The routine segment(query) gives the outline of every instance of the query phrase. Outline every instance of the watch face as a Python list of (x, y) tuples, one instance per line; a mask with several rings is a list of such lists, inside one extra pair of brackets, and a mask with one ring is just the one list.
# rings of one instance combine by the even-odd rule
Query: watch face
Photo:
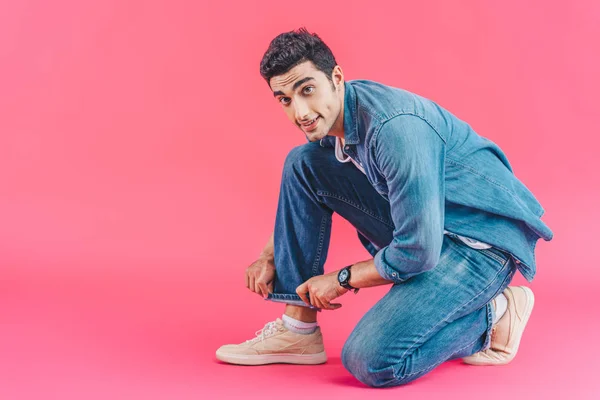
[(342, 270), (339, 275), (339, 278), (340, 282), (344, 282), (348, 280), (348, 276), (349, 274), (347, 270)]

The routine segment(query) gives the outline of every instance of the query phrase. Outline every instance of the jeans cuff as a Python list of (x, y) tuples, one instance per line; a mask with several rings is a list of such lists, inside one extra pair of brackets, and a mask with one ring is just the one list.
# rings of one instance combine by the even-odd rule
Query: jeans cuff
[(282, 303), (314, 309), (320, 311), (320, 309), (314, 306), (309, 306), (296, 294), (289, 294), (269, 293), (267, 298), (265, 300)]

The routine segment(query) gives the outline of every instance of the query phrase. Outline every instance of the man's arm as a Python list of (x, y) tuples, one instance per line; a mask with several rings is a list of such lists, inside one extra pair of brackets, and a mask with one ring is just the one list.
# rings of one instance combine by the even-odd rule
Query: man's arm
[(275, 276), (274, 251), (274, 234), (272, 234), (269, 239), (266, 245), (261, 252), (258, 259), (245, 270), (245, 282), (246, 286), (249, 290), (258, 294), (264, 298), (268, 297), (268, 293), (273, 291), (273, 283)]
[(274, 233), (272, 233), (267, 243), (263, 249), (259, 257), (265, 257), (272, 260), (274, 259)]
[[(359, 262), (352, 266), (350, 283), (353, 287), (360, 288), (392, 283), (400, 283), (418, 274), (431, 269), (437, 265), (440, 256), (443, 238), (445, 200), (444, 195), (444, 178), (445, 142), (428, 123), (420, 118), (412, 115), (401, 115), (386, 122), (376, 137), (375, 150), (375, 162), (386, 180), (393, 222), (395, 226), (392, 243), (378, 251), (373, 259)], [(296, 291), (306, 304), (310, 304), (323, 309), (337, 309), (342, 305), (331, 301), (349, 291), (340, 286), (337, 280), (338, 270), (327, 274), (311, 278), (298, 287)]]
[[(363, 288), (383, 285), (393, 283), (393, 282), (382, 277), (375, 267), (374, 258), (358, 262), (352, 265), (351, 270), (351, 274), (350, 285), (356, 288)], [(337, 271), (336, 272), (336, 280), (337, 278)]]
[[(334, 310), (343, 306), (339, 303), (334, 303), (331, 301), (345, 294), (349, 290), (342, 287), (339, 283), (337, 277), (339, 270), (313, 277), (301, 284), (295, 291), (307, 305), (311, 305), (321, 309)], [(351, 272), (350, 285), (356, 288), (361, 288), (375, 286), (392, 283), (392, 282), (381, 277), (374, 264), (373, 259), (369, 259), (352, 265)]]
[(401, 115), (385, 122), (375, 140), (375, 161), (386, 180), (393, 222), (395, 226), (392, 243), (379, 250), (374, 259), (375, 268), (383, 278), (398, 283), (402, 282), (417, 274), (431, 269), (437, 265), (441, 251), (443, 239), (445, 198), (444, 187), (445, 142), (425, 120), (413, 115)]

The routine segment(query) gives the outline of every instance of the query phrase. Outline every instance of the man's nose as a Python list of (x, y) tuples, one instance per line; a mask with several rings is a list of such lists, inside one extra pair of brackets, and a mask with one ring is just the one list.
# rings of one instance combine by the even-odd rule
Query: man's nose
[(296, 103), (295, 112), (295, 117), (297, 121), (308, 119), (309, 115), (309, 109), (306, 103), (297, 101)]

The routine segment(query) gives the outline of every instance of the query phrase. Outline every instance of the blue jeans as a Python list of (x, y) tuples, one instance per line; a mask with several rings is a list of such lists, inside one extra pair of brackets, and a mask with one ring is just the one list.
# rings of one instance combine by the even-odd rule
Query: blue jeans
[[(347, 340), (342, 351), (342, 362), (346, 369), (360, 381), (370, 386), (385, 387), (407, 383), (427, 373), (445, 361), (470, 355), (489, 347), (493, 312), (490, 302), (508, 286), (517, 268), (510, 254), (494, 248), (482, 250), (473, 249), (454, 237), (445, 234), (438, 266), (398, 284), (392, 285), (388, 293), (363, 316)], [(293, 148), (285, 160), (274, 232), (274, 243), (276, 274), (274, 291), (267, 299), (295, 305), (305, 305), (295, 291), (300, 284), (314, 276), (322, 274), (330, 240), (332, 215), (334, 211), (351, 223), (372, 245), (370, 252), (391, 242), (394, 228), (391, 216), (389, 202), (376, 192), (365, 176), (352, 163), (340, 163), (335, 157), (333, 149), (321, 147), (317, 141)]]

